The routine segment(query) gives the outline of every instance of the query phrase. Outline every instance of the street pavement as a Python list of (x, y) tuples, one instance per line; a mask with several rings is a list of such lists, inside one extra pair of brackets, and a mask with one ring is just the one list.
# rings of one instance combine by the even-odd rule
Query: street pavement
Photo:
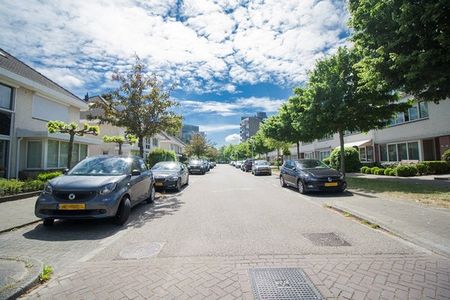
[[(450, 299), (450, 260), (385, 232), (373, 229), (323, 206), (329, 195), (303, 197), (293, 190), (280, 188), (276, 176), (253, 176), (226, 165), (220, 165), (206, 175), (191, 176), (190, 185), (178, 193), (167, 193), (152, 205), (142, 204), (133, 209), (130, 222), (124, 227), (117, 227), (106, 221), (56, 222), (54, 228), (45, 228), (39, 223), (0, 235), (0, 252), (5, 255), (14, 254), (34, 257), (55, 268), (54, 278), (47, 283), (31, 291), (26, 297), (32, 299), (41, 297), (47, 299), (143, 299), (152, 298), (175, 299), (253, 299), (249, 274), (250, 268), (277, 267), (301, 267), (325, 298), (382, 299)], [(328, 233), (329, 240), (317, 238)], [(331, 247), (329, 242), (337, 242)]]
[(34, 214), (34, 207), (36, 200), (36, 196), (28, 198), (0, 203), (0, 232), (9, 230), (18, 226), (21, 226), (35, 222), (39, 220)]

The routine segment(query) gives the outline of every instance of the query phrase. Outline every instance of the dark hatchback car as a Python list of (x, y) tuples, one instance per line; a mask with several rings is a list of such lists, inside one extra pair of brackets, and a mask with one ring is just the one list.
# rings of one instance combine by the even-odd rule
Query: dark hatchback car
[(303, 160), (288, 160), (284, 162), (280, 172), (280, 183), (282, 187), (289, 186), (296, 187), (301, 194), (312, 191), (332, 191), (343, 192), (346, 188), (347, 185), (342, 174), (336, 170), (329, 167), (320, 161), (312, 159), (307, 159)]
[(153, 202), (155, 194), (153, 175), (147, 168), (143, 160), (138, 157), (106, 156), (92, 156), (84, 159), (76, 165), (66, 174), (50, 180), (45, 187), (43, 193), (38, 197), (35, 207), (35, 215), (43, 220), (45, 226), (52, 226), (55, 219), (87, 219), (112, 218), (116, 224), (123, 225), (130, 215), (131, 207), (143, 201)]
[(245, 172), (248, 172), (252, 170), (253, 162), (253, 160), (252, 159), (248, 159), (244, 161), (241, 167), (241, 170)]
[(187, 168), (184, 164), (178, 162), (170, 161), (165, 162), (160, 162), (154, 165), (151, 169), (154, 177), (155, 183), (155, 188), (168, 189), (173, 189), (177, 191), (181, 190), (182, 186), (188, 185), (189, 181), (189, 172)]
[(188, 163), (188, 169), (190, 174), (194, 174), (195, 173), (204, 175), (208, 170), (208, 168), (204, 160), (198, 159), (191, 159)]

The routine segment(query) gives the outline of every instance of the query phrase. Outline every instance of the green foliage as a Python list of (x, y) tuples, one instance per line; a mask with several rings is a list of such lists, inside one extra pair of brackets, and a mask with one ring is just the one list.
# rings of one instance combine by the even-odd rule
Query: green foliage
[(38, 180), (32, 180), (28, 181), (25, 181), (23, 187), (23, 192), (27, 192), (38, 191), (43, 190), (45, 183), (44, 181)]
[(121, 136), (109, 136), (105, 135), (104, 137), (103, 135), (103, 142), (106, 143), (114, 143), (121, 144), (125, 143), (125, 137)]
[(390, 174), (394, 174), (394, 169), (392, 168), (387, 168), (385, 169), (384, 170), (384, 175), (389, 176), (393, 176)]
[(442, 160), (447, 162), (450, 163), (450, 149), (449, 149), (445, 151), (442, 156)]
[(439, 101), (450, 97), (450, 71), (450, 23), (448, 19), (450, 8), (448, 0), (421, 1), (401, 0), (380, 1), (370, 0), (349, 0), (349, 7), (351, 18), (351, 25), (354, 31), (353, 42), (364, 53), (364, 58), (360, 64), (364, 79), (368, 85), (374, 86), (387, 84), (391, 90), (401, 90), (424, 101)]
[(375, 170), (374, 173), (376, 175), (384, 175), (385, 169), (379, 168)]
[(184, 151), (189, 156), (195, 156), (198, 158), (202, 157), (206, 155), (210, 146), (208, 144), (205, 137), (201, 134), (193, 134), (189, 144), (187, 144)]
[(427, 174), (445, 174), (450, 173), (450, 163), (449, 163), (445, 161), (424, 161), (420, 163), (423, 164), (426, 166), (427, 170)]
[[(360, 165), (359, 154), (357, 150), (355, 148), (351, 147), (346, 147), (344, 151), (345, 155), (346, 170), (349, 172), (358, 172), (360, 169)], [(330, 158), (330, 163), (331, 167), (336, 169), (339, 170), (340, 168), (340, 160), (341, 162), (340, 150), (339, 148), (335, 148), (331, 153)]]
[(37, 191), (42, 190), (44, 186), (44, 182), (40, 180), (22, 181), (15, 179), (0, 179), (0, 196), (5, 196), (18, 194), (26, 192)]
[(367, 174), (367, 172), (369, 168), (368, 166), (364, 166), (360, 168), (360, 172), (364, 174)]
[(53, 273), (53, 269), (52, 267), (48, 265), (44, 265), (43, 268), (42, 272), (39, 274), (39, 278), (40, 282), (45, 282), (51, 279), (51, 277)]
[(156, 163), (164, 161), (176, 161), (176, 154), (174, 151), (166, 150), (158, 148), (155, 148), (153, 151), (148, 154), (147, 159), (147, 164), (150, 168), (154, 166)]
[(58, 171), (54, 171), (50, 172), (46, 172), (40, 173), (37, 175), (37, 180), (44, 182), (48, 182), (47, 181), (59, 176), (62, 175), (62, 172)]
[(403, 164), (405, 165), (400, 164), (402, 165), (398, 165), (395, 169), (395, 174), (396, 176), (405, 177), (409, 177), (417, 175), (418, 171), (418, 169), (413, 165)]
[(322, 162), (329, 166), (330, 166), (331, 162), (331, 158), (329, 157), (327, 157), (323, 159)]
[(91, 105), (91, 110), (100, 109), (103, 114), (89, 116), (90, 119), (97, 119), (102, 123), (109, 123), (116, 126), (126, 128), (127, 132), (137, 137), (141, 158), (144, 153), (144, 146), (143, 142), (145, 137), (153, 136), (161, 131), (165, 131), (173, 133), (178, 131), (181, 126), (181, 117), (174, 112), (173, 108), (179, 104), (170, 98), (170, 92), (171, 88), (167, 88), (163, 80), (154, 75), (148, 75), (147, 66), (136, 56), (135, 63), (130, 70), (123, 72), (116, 72), (111, 79), (119, 83), (119, 87), (110, 94), (105, 95), (99, 100)]
[(418, 163), (415, 165), (418, 170), (418, 174), (420, 175), (424, 175), (428, 174), (428, 166), (426, 164), (422, 163)]

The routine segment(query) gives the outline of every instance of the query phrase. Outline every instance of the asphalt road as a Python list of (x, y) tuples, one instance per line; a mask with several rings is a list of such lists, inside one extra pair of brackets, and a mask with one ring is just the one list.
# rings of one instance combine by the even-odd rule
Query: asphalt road
[[(53, 228), (44, 228), (41, 224), (28, 226), (15, 231), (0, 235), (0, 251), (5, 254), (24, 255), (36, 258), (55, 267), (57, 276), (48, 284), (32, 292), (29, 296), (90, 298), (146, 298), (150, 295), (177, 299), (181, 295), (190, 298), (199, 293), (200, 298), (218, 298), (228, 294), (232, 298), (251, 298), (247, 267), (253, 264), (280, 264), (287, 258), (286, 264), (306, 265), (317, 259), (327, 261), (322, 265), (312, 265), (308, 272), (311, 277), (321, 288), (322, 293), (337, 296), (345, 292), (354, 296), (359, 290), (345, 290), (344, 280), (350, 280), (361, 267), (360, 278), (368, 277), (365, 287), (358, 292), (367, 294), (388, 292), (395, 293), (396, 289), (387, 285), (387, 281), (377, 286), (373, 282), (380, 276), (388, 278), (390, 270), (396, 266), (416, 263), (406, 271), (407, 275), (423, 271), (414, 269), (423, 266), (448, 269), (448, 261), (437, 258), (429, 252), (382, 231), (373, 229), (323, 206), (324, 199), (331, 197), (355, 197), (350, 194), (336, 195), (316, 194), (305, 197), (290, 189), (280, 187), (276, 176), (254, 176), (227, 165), (220, 165), (205, 175), (191, 175), (190, 184), (179, 193), (166, 193), (152, 205), (142, 204), (133, 209), (129, 223), (122, 228), (114, 226), (109, 221), (56, 222)], [(434, 293), (450, 294), (450, 278), (447, 271), (429, 271), (445, 274), (444, 283), (437, 283)], [(317, 236), (332, 233), (339, 245), (331, 246), (321, 243)], [(425, 293), (425, 287), (420, 290), (415, 288), (408, 293)], [(348, 260), (348, 267), (338, 267), (343, 260)], [(229, 265), (217, 265), (227, 261), (234, 261)], [(400, 276), (402, 271), (394, 271), (395, 276)], [(383, 272), (378, 268), (385, 262)], [(398, 284), (399, 280), (394, 278), (392, 284)], [(176, 282), (191, 282), (183, 285)], [(425, 283), (430, 286), (435, 283)]]

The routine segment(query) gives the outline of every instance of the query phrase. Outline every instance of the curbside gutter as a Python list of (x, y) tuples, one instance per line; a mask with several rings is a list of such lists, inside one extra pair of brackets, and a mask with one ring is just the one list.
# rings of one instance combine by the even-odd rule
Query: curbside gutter
[(14, 283), (4, 287), (0, 285), (0, 299), (16, 299), (30, 289), (39, 283), (39, 276), (41, 272), (44, 264), (40, 261), (32, 258), (26, 257), (0, 257), (0, 260), (16, 261), (16, 262), (24, 264), (27, 271), (26, 275), (20, 280)]
[(23, 193), (12, 195), (4, 196), (0, 197), (0, 203), (11, 201), (19, 200), (24, 199), (35, 196), (39, 195), (42, 191), (32, 191), (34, 192)]

